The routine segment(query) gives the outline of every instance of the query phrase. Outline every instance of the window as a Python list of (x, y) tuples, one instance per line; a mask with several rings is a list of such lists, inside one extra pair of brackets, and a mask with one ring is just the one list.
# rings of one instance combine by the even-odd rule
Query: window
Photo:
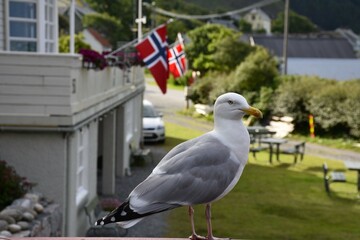
[(55, 0), (9, 0), (9, 50), (14, 51), (48, 52), (57, 52), (57, 33), (56, 4)]
[(88, 141), (89, 135), (89, 131), (87, 127), (85, 127), (78, 131), (77, 142), (77, 177), (76, 175), (77, 181), (77, 187), (76, 202), (78, 206), (88, 194), (88, 179), (87, 181), (88, 175), (88, 156), (89, 146)]
[(55, 52), (55, 38), (54, 34), (55, 28), (54, 23), (54, 10), (55, 6), (54, 4), (54, 0), (45, 0), (45, 47), (45, 52)]
[(32, 52), (37, 51), (37, 15), (36, 6), (37, 6), (35, 1), (9, 1), (9, 28), (10, 50), (13, 51), (30, 51)]

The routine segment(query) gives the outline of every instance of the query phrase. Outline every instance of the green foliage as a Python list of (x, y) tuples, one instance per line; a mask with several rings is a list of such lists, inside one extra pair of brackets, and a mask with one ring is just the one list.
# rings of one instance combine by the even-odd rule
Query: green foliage
[[(316, 26), (306, 17), (298, 14), (293, 11), (289, 11), (289, 21), (288, 25), (289, 29), (288, 28), (289, 33), (308, 33), (316, 31)], [(276, 32), (283, 33), (284, 31), (284, 12), (279, 12), (276, 19), (272, 21), (272, 32)]]
[(131, 33), (130, 29), (129, 29), (123, 25), (122, 21), (117, 17), (112, 16), (106, 13), (102, 13), (104, 14), (91, 14), (85, 15), (83, 19), (83, 23), (84, 27), (92, 27), (105, 36), (107, 36), (107, 38), (110, 42), (112, 46), (116, 46), (118, 41), (123, 41), (132, 39), (131, 38)]
[[(59, 38), (59, 52), (62, 53), (69, 53), (70, 51), (70, 36), (68, 35), (61, 35)], [(81, 49), (89, 49), (91, 48), (89, 44), (85, 43), (83, 39), (84, 39), (82, 34), (78, 34), (76, 35), (75, 36), (75, 51), (77, 54), (80, 50)]]
[(329, 82), (325, 80), (315, 77), (290, 76), (282, 76), (278, 78), (281, 83), (276, 91), (276, 97), (274, 101), (273, 112), (276, 115), (288, 115), (294, 118), (296, 123), (300, 124), (303, 123), (307, 124), (308, 120), (308, 114), (310, 114), (309, 103), (311, 98), (315, 93), (315, 92), (324, 87), (328, 84), (334, 84), (334, 82)]
[(252, 52), (236, 69), (235, 78), (231, 85), (230, 89), (237, 92), (249, 92), (258, 91), (262, 87), (268, 87), (272, 88), (275, 87), (275, 78), (278, 74), (277, 63), (273, 57), (269, 53), (265, 48), (259, 47), (256, 51)]
[(216, 51), (213, 56), (213, 59), (216, 65), (218, 66), (216, 70), (223, 72), (229, 72), (233, 70), (237, 67), (239, 63), (243, 62), (246, 57), (254, 50), (250, 45), (243, 42), (239, 41), (241, 35), (234, 33), (219, 40), (217, 44)]
[(278, 74), (277, 63), (271, 55), (263, 48), (255, 48), (237, 68), (236, 71), (232, 71), (228, 73), (214, 72), (209, 73), (200, 79), (197, 80), (193, 87), (193, 92), (191, 98), (195, 103), (212, 104), (216, 98), (218, 96), (226, 92), (236, 92), (241, 94), (246, 97), (251, 104), (261, 105), (264, 110), (264, 114), (270, 113), (269, 108), (265, 109), (264, 108), (268, 106), (272, 97), (273, 89), (277, 86), (276, 78)]
[(16, 172), (14, 168), (8, 165), (5, 161), (1, 160), (0, 161), (0, 210), (10, 204), (16, 199), (21, 197), (28, 191), (32, 188), (34, 184), (31, 183), (25, 178), (20, 177)]
[(337, 136), (342, 137), (347, 136), (360, 137), (360, 122), (359, 124), (360, 111), (358, 107), (360, 98), (360, 80), (356, 80), (347, 82), (338, 82), (331, 80), (321, 79), (317, 77), (299, 76), (288, 76), (280, 78), (281, 83), (277, 89), (272, 110), (275, 115), (288, 115), (294, 117), (296, 132), (308, 132), (308, 115), (313, 113), (315, 120), (315, 130), (317, 134), (328, 134), (332, 136)]
[(206, 24), (187, 33), (191, 41), (186, 47), (186, 52), (189, 63), (192, 69), (200, 71), (203, 75), (210, 71), (229, 71), (242, 61), (250, 51), (248, 45), (241, 43), (238, 39), (239, 35), (230, 29), (220, 25), (214, 24)]

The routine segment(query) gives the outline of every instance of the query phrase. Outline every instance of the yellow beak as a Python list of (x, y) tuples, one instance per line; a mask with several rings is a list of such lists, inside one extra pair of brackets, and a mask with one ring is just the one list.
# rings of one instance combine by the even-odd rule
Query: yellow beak
[(243, 111), (250, 115), (252, 115), (256, 117), (257, 118), (262, 118), (263, 116), (262, 112), (258, 109), (253, 107), (249, 107), (248, 109), (244, 109)]

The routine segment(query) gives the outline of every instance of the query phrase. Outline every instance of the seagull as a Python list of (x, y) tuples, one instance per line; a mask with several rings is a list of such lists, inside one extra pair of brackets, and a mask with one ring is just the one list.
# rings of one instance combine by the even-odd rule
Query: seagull
[[(122, 204), (106, 216), (98, 220), (94, 225), (103, 225), (115, 222), (123, 228), (130, 228), (147, 216), (187, 205), (192, 231), (190, 239), (195, 240), (203, 239), (210, 240), (218, 239), (213, 236), (211, 220), (211, 204), (222, 198), (231, 191), (239, 180), (248, 159), (250, 140), (248, 131), (241, 121), (244, 115), (249, 114), (261, 119), (262, 115), (260, 110), (249, 105), (244, 97), (236, 93), (230, 92), (222, 95), (217, 98), (214, 105), (214, 129), (196, 138), (181, 143), (170, 150), (153, 170), (151, 174), (133, 190)], [(193, 205), (204, 204), (207, 227), (207, 237), (199, 236), (195, 231)]]

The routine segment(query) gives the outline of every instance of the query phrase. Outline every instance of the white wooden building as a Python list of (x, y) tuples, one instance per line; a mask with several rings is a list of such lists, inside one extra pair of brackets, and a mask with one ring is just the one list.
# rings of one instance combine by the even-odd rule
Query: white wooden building
[(143, 94), (145, 88), (143, 70), (139, 67), (131, 67), (128, 72), (112, 66), (100, 71), (88, 70), (82, 67), (81, 54), (57, 54), (58, 47), (57, 0), (0, 0), (0, 158), (12, 165), (20, 175), (37, 184), (34, 190), (42, 193), (61, 205), (63, 214), (63, 236), (83, 236), (89, 225), (84, 209), (97, 197), (97, 177), (98, 165), (102, 162), (102, 186), (98, 187), (103, 194), (115, 194), (115, 177), (124, 175), (129, 168), (130, 144), (138, 145), (141, 138), (141, 113)]

